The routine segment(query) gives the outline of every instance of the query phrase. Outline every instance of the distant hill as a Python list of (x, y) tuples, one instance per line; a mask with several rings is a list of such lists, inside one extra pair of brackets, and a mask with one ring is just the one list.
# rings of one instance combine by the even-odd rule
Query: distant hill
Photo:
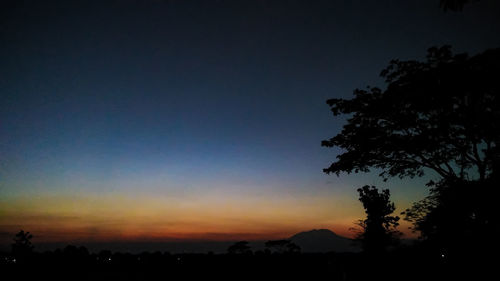
[[(206, 253), (210, 252), (217, 253), (226, 253), (228, 247), (238, 241), (181, 241), (159, 242), (131, 242), (85, 242), (73, 243), (69, 242), (47, 243), (35, 243), (35, 251), (39, 252), (56, 250), (58, 248), (62, 249), (70, 244), (78, 246), (85, 246), (90, 252), (97, 253), (102, 250), (110, 250), (114, 252), (127, 252), (136, 254), (143, 252), (154, 252), (158, 251), (162, 252), (179, 253)], [(288, 238), (283, 238), (291, 241), (301, 247), (301, 251), (306, 253), (339, 252), (360, 252), (359, 246), (353, 246), (351, 239), (338, 235), (327, 229), (320, 229), (308, 231), (298, 233)], [(259, 240), (257, 241), (249, 241), (252, 251), (263, 251), (265, 248), (264, 244), (268, 240)], [(10, 244), (0, 244), (0, 252), (10, 252)]]
[(303, 232), (298, 233), (288, 238), (290, 240), (296, 244), (301, 247), (302, 252), (318, 253), (319, 252), (360, 252), (360, 247), (353, 244), (353, 240), (336, 234), (328, 229), (320, 229), (318, 230), (314, 229), (314, 230)]

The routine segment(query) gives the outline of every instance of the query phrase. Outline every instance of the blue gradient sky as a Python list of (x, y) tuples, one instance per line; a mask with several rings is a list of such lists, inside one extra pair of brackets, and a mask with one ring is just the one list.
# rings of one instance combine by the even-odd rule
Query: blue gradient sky
[[(193, 219), (209, 210), (214, 212), (208, 223), (193, 222), (175, 233), (179, 238), (206, 232), (235, 233), (267, 235), (273, 237), (313, 227), (326, 227), (347, 235), (350, 223), (363, 215), (355, 189), (365, 183), (389, 187), (400, 210), (427, 194), (422, 180), (392, 181), (384, 185), (374, 174), (330, 176), (321, 173), (339, 151), (320, 147), (320, 141), (338, 133), (345, 120), (332, 117), (325, 100), (334, 97), (349, 97), (355, 87), (384, 84), (378, 75), (391, 59), (424, 59), (427, 47), (451, 43), (455, 51), (474, 53), (500, 45), (499, 3), (484, 0), (470, 5), (461, 13), (445, 13), (438, 8), (439, 1), (296, 1), (118, 1), (60, 1), (40, 3), (12, 1), (4, 5), (0, 17), (0, 232), (9, 234), (21, 227), (34, 229), (49, 240), (57, 231), (69, 215), (81, 218), (64, 225), (68, 238), (82, 223), (86, 228), (110, 230), (105, 219), (123, 214), (113, 227), (119, 229), (142, 220), (151, 221), (150, 228), (176, 224), (162, 220), (183, 212), (183, 203), (199, 206), (186, 212)], [(245, 223), (234, 225), (220, 214), (236, 210)], [(142, 205), (147, 212), (141, 217), (131, 219), (130, 209), (140, 210)], [(105, 234), (89, 231), (81, 239), (97, 239)], [(106, 205), (118, 205), (112, 215), (105, 215)], [(155, 237), (175, 232), (168, 228), (158, 232)], [(173, 214), (163, 214), (162, 199)], [(143, 237), (132, 230), (123, 237)], [(289, 221), (285, 227), (275, 223)], [(54, 204), (64, 206), (58, 211)]]

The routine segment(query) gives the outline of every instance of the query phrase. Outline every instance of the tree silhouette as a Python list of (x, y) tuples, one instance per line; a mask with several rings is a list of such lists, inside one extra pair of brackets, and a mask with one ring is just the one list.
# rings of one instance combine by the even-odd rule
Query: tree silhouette
[(491, 178), (483, 182), (475, 181), (470, 182), (460, 181), (455, 182), (441, 181), (431, 191), (431, 195), (421, 201), (414, 203), (412, 207), (403, 212), (407, 220), (414, 223), (414, 230), (421, 232), (421, 237), (426, 239), (431, 245), (443, 251), (456, 256), (465, 255), (483, 256), (485, 249), (496, 253), (500, 248), (498, 237), (500, 230), (500, 224), (497, 207), (499, 195), (498, 188), (499, 184), (498, 180)]
[(399, 224), (398, 222), (400, 218), (397, 216), (391, 216), (395, 209), (395, 204), (390, 202), (390, 194), (389, 190), (385, 189), (380, 192), (378, 190), (375, 186), (371, 186), (366, 185), (358, 189), (359, 195), (359, 199), (362, 203), (367, 216), (365, 220), (361, 220), (358, 224), (362, 229), (357, 238), (361, 243), (364, 251), (371, 253), (382, 253), (389, 246), (395, 245), (399, 238), (400, 232), (395, 229)]
[(34, 246), (32, 245), (31, 240), (33, 238), (32, 234), (29, 233), (31, 232), (24, 232), (24, 230), (20, 230), (15, 236), (13, 240), (14, 240), (14, 243), (10, 246), (12, 246), (12, 253), (15, 258), (19, 261), (22, 262), (26, 259), (32, 254)]
[(452, 55), (449, 46), (440, 48), (430, 48), (426, 62), (393, 60), (381, 75), (389, 84), (384, 92), (380, 88), (356, 89), (352, 100), (332, 99), (327, 101), (334, 115), (348, 114), (352, 116), (344, 127), (341, 133), (330, 139), (322, 142), (323, 146), (331, 147), (336, 146), (345, 150), (330, 167), (323, 170), (327, 173), (354, 172), (368, 172), (370, 168), (378, 168), (384, 170), (380, 175), (386, 179), (393, 176), (411, 177), (424, 175), (424, 169), (432, 169), (443, 178), (468, 180), (473, 179), (484, 180), (490, 173), (494, 159), (498, 159), (498, 148), (500, 123), (491, 121), (500, 118), (500, 100), (497, 95), (500, 87), (496, 80), (500, 69), (500, 49), (491, 50), (470, 59), (466, 54)]
[(248, 244), (250, 243), (246, 241), (239, 241), (234, 244), (230, 246), (229, 246), (227, 250), (229, 254), (250, 254), (251, 252), (251, 248)]
[(300, 247), (289, 240), (270, 240), (265, 243), (265, 247), (267, 248), (272, 252), (283, 254), (286, 253), (298, 253), (301, 251)]
[(98, 254), (97, 256), (99, 261), (103, 263), (110, 263), (112, 260), (112, 252), (108, 250), (101, 250)]
[[(423, 237), (437, 237), (430, 230), (450, 229), (450, 225), (437, 225), (447, 220), (455, 222), (452, 231), (474, 232), (480, 228), (464, 229), (468, 224), (463, 219), (482, 215), (481, 221), (490, 224), (497, 222), (496, 212), (492, 211), (493, 198), (498, 198), (495, 180), (499, 165), (500, 121), (500, 107), (498, 75), (500, 71), (500, 49), (492, 49), (472, 57), (465, 54), (452, 54), (450, 46), (429, 48), (426, 62), (393, 60), (381, 74), (388, 84), (385, 90), (369, 87), (365, 90), (355, 89), (353, 99), (331, 99), (327, 101), (334, 115), (349, 115), (347, 123), (339, 134), (328, 140), (323, 141), (322, 145), (328, 147), (338, 147), (344, 150), (324, 172), (337, 174), (346, 173), (369, 172), (373, 167), (381, 171), (380, 176), (385, 180), (391, 177), (416, 177), (432, 171), (439, 177), (434, 181), (429, 181), (427, 185), (432, 188), (430, 196), (406, 212), (407, 218), (416, 222), (415, 229), (425, 232)], [(460, 215), (452, 209), (461, 204), (467, 207), (467, 215)], [(498, 226), (485, 226), (484, 229), (494, 229), (498, 232)]]

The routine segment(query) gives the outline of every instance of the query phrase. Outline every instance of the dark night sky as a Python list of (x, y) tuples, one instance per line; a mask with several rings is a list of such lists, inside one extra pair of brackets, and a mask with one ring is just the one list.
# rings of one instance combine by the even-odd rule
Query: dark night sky
[[(231, 234), (240, 238), (277, 237), (310, 228), (329, 228), (344, 234), (363, 213), (354, 189), (365, 184), (382, 184), (374, 175), (327, 176), (321, 173), (339, 151), (320, 147), (320, 141), (338, 133), (345, 120), (333, 118), (324, 100), (334, 97), (349, 97), (355, 87), (384, 84), (378, 75), (391, 59), (424, 59), (427, 47), (450, 43), (456, 52), (476, 53), (500, 45), (500, 5), (498, 1), (481, 1), (469, 5), (460, 13), (442, 12), (437, 1), (146, 1), (111, 1), (2, 1), (0, 12), (0, 233), (11, 233), (22, 227), (38, 232), (46, 240), (82, 239), (99, 240), (118, 230), (123, 240), (147, 237), (226, 237)], [(396, 181), (387, 183), (400, 210), (426, 194), (422, 181)]]

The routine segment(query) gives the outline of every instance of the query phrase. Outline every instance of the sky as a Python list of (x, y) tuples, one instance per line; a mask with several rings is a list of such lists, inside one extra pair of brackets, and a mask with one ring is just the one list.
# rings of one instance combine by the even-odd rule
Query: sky
[[(463, 12), (445, 12), (439, 9), (439, 1), (282, 1), (260, 0), (246, 1), (116, 0), (112, 1), (2, 1), (0, 8), (0, 243), (10, 243), (14, 233), (22, 229), (35, 234), (34, 242), (133, 241), (277, 239), (310, 229), (327, 228), (341, 235), (352, 237), (350, 229), (364, 214), (356, 189), (366, 184), (389, 188), (398, 213), (426, 195), (425, 179), (395, 179), (385, 183), (373, 173), (334, 176), (322, 173), (341, 150), (321, 147), (320, 142), (339, 133), (346, 117), (334, 117), (325, 102), (328, 98), (350, 98), (354, 89), (369, 85), (385, 87), (379, 73), (391, 59), (424, 59), (428, 47), (450, 44), (455, 52), (474, 54), (500, 45), (500, 3), (484, 0), (467, 5)], [(406, 223), (400, 229), (412, 237)]]

